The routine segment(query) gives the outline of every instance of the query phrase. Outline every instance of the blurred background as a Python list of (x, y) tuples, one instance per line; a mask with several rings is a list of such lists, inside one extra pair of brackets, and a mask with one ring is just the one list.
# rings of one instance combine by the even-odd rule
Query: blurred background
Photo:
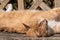
[[(23, 0), (23, 4), (24, 4), (24, 9), (29, 9), (34, 4), (34, 0)], [(11, 3), (13, 7), (14, 10), (18, 10), (18, 1), (17, 0), (9, 0), (9, 2), (3, 7), (4, 10), (6, 10), (6, 7), (9, 3)], [(54, 0), (42, 0), (42, 2), (44, 2), (49, 8), (54, 8), (55, 4), (54, 4)], [(42, 8), (38, 6), (36, 9), (41, 10)], [(0, 3), (0, 6), (2, 3)], [(1, 2), (1, 0), (0, 1)], [(4, 1), (5, 1), (5, 0)], [(8, 1), (8, 0), (7, 0)]]

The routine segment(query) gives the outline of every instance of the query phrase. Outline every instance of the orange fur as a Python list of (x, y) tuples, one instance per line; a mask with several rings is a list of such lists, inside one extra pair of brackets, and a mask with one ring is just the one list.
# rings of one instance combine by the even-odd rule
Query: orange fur
[(42, 37), (47, 36), (48, 36), (48, 29), (47, 20), (46, 19), (42, 20), (38, 25), (38, 22), (35, 26), (29, 27), (31, 28), (27, 31), (27, 35), (31, 37), (36, 37), (41, 36), (39, 37), (44, 36)]
[[(28, 36), (30, 36), (29, 34), (33, 32), (33, 34), (31, 36), (36, 36), (36, 35), (40, 35), (41, 34), (42, 36), (46, 36), (47, 33), (46, 32), (48, 30), (46, 29), (47, 27), (45, 25), (46, 25), (46, 23), (44, 24), (44, 22), (43, 23), (42, 22), (40, 22), (40, 20), (41, 18), (44, 18), (48, 20), (55, 20), (56, 17), (60, 15), (60, 8), (56, 8), (48, 11), (36, 11), (36, 10), (34, 11), (34, 10), (20, 10), (20, 11), (11, 11), (11, 12), (0, 12), (0, 30), (8, 31), (8, 32), (27, 33)], [(39, 23), (42, 23), (40, 27), (42, 27), (42, 28), (40, 28), (36, 25), (37, 23), (39, 24)], [(30, 28), (28, 31), (27, 28), (23, 24), (24, 24), (30, 27)], [(35, 28), (38, 28), (38, 30), (35, 35), (35, 33), (34, 31), (36, 31)], [(40, 33), (41, 31), (42, 33)], [(46, 34), (43, 33), (46, 33)], [(43, 31), (43, 32), (42, 32)], [(34, 35), (33, 35), (34, 34)]]

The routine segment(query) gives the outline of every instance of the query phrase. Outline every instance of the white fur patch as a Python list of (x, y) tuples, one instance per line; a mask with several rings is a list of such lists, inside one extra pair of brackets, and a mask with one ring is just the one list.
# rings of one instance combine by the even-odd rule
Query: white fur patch
[(6, 7), (7, 10), (5, 11), (8, 12), (12, 11), (12, 8), (13, 10), (12, 4), (8, 4)]
[(56, 23), (56, 21), (54, 20), (50, 20), (52, 21), (48, 21), (48, 26), (51, 28), (55, 27)]

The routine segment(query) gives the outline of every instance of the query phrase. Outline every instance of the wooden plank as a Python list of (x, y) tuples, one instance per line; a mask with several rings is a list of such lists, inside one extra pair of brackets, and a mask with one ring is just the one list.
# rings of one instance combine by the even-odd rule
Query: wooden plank
[(18, 10), (24, 10), (24, 0), (18, 0)]
[(34, 0), (34, 4), (32, 5), (30, 9), (35, 9), (39, 6), (40, 7), (44, 10), (50, 10), (49, 6), (47, 6), (44, 2), (43, 4), (42, 0)]
[(55, 7), (60, 7), (60, 0), (54, 0), (55, 2)]
[(33, 0), (34, 3), (33, 4), (30, 8), (30, 10), (32, 10), (36, 9), (39, 5), (39, 2), (40, 4), (42, 0)]
[[(11, 33), (4, 32), (0, 32), (0, 40), (60, 40), (60, 37), (56, 36), (58, 37), (54, 36), (56, 37), (35, 37), (37, 38), (31, 37), (27, 37), (27, 36), (23, 34)], [(58, 35), (60, 35), (59, 33)]]
[(39, 6), (37, 5), (39, 4), (35, 3), (28, 9), (31, 10), (35, 9)]
[(5, 0), (1, 2), (0, 9), (3, 9), (10, 0)]
[(42, 10), (46, 11), (44, 10), (50, 10), (51, 8), (44, 3), (43, 2), (39, 5), (42, 9)]

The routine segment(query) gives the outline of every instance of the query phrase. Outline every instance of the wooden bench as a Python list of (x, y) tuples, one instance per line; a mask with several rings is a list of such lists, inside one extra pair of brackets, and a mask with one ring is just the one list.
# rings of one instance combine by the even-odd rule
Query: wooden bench
[(4, 0), (0, 2), (0, 9), (3, 9), (10, 0)]
[(24, 34), (13, 33), (1, 32), (0, 33), (0, 40), (60, 40), (60, 34), (57, 34), (50, 37), (40, 37), (36, 38), (28, 37)]
[[(51, 9), (48, 5), (43, 2), (43, 0), (35, 0), (32, 2), (34, 2), (30, 8), (29, 9), (29, 10), (36, 9), (38, 6), (44, 10), (50, 10)], [(24, 0), (17, 0), (18, 4), (18, 10), (24, 10)], [(0, 3), (0, 9), (3, 9), (10, 0), (5, 0), (1, 2)], [(54, 0), (54, 2), (55, 6), (53, 7), (60, 7), (60, 2), (59, 4), (60, 0)]]
[[(34, 1), (33, 5), (29, 8), (29, 10), (33, 10), (34, 9), (35, 10), (38, 6), (42, 8), (44, 10), (50, 10), (51, 9), (48, 5), (43, 2), (43, 0), (34, 0), (33, 3)], [(18, 0), (18, 9), (20, 10), (24, 9), (24, 2), (23, 4), (24, 0)], [(60, 0), (54, 0), (54, 5), (55, 3), (54, 9), (56, 7), (60, 7)]]

